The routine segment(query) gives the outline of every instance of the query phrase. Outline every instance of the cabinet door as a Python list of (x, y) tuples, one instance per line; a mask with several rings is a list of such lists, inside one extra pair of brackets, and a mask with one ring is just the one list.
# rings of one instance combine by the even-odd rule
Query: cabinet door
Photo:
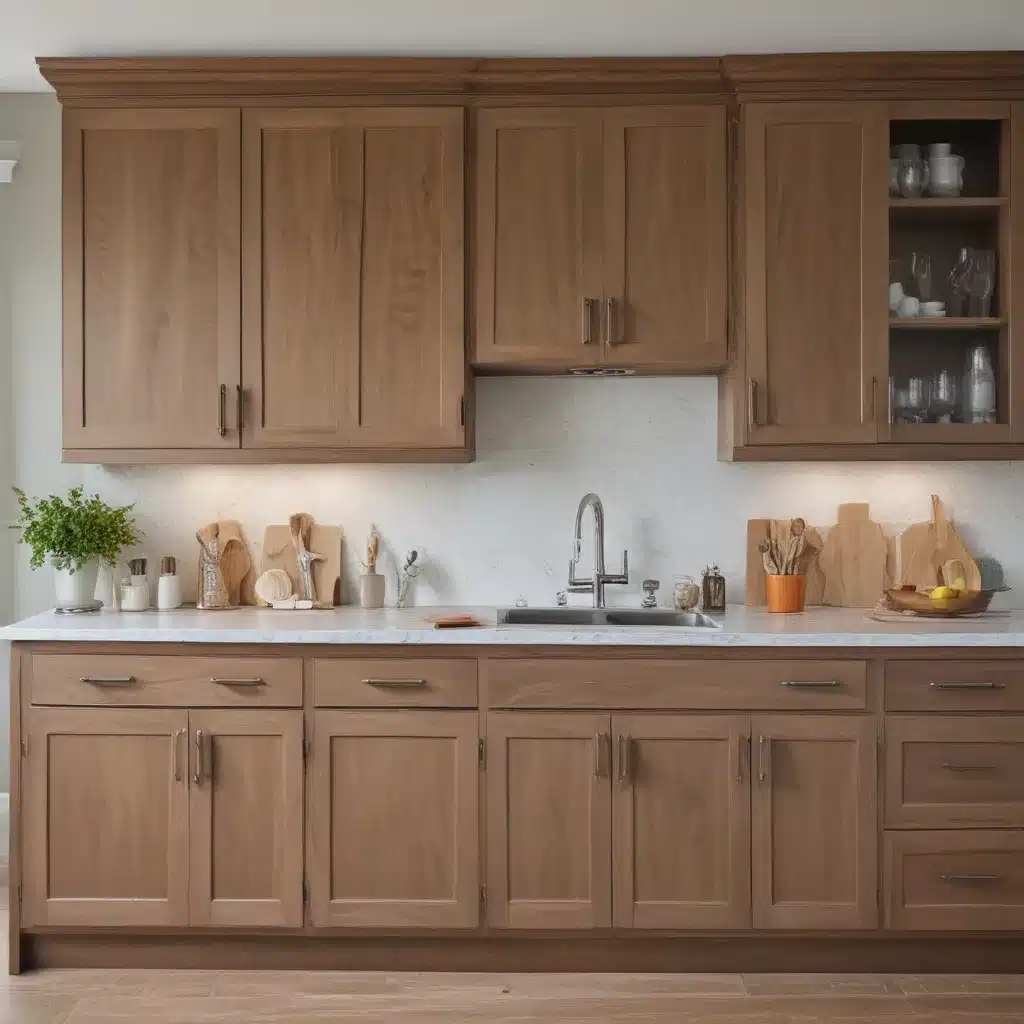
[(605, 181), (604, 322), (607, 361), (616, 365), (671, 369), (710, 369), (726, 365), (727, 202), (725, 109), (721, 106), (685, 107), (636, 106), (608, 110), (604, 118)]
[(876, 415), (881, 419), (887, 393), (885, 361), (887, 338), (887, 125), (879, 105), (843, 102), (830, 104), (751, 104), (744, 109), (742, 200), (745, 357), (748, 443), (861, 443), (877, 441)]
[(434, 448), (463, 445), (462, 403), (466, 382), (464, 339), (464, 114), (455, 108), (325, 108), (245, 111), (243, 126), (243, 379), (246, 395), (244, 448)]
[(600, 326), (602, 219), (602, 113), (600, 109), (517, 108), (480, 110), (477, 115), (475, 292), (476, 298), (475, 363), (487, 365), (563, 368), (601, 363)]
[(27, 758), (23, 761), (24, 867), (24, 924), (34, 926), (183, 926), (188, 924), (188, 785), (186, 752), (187, 712), (183, 710), (115, 709), (31, 709), (26, 716)]
[(77, 109), (64, 111), (63, 252), (63, 444), (65, 448), (238, 448), (239, 442), (235, 410), (240, 366), (239, 113), (231, 110)]
[(244, 709), (191, 712), (189, 717), (190, 831), (190, 925), (225, 927), (301, 927), (303, 914), (303, 712)]
[(528, 929), (569, 929), (611, 926), (611, 741), (609, 717), (601, 713), (490, 713), (487, 726), (488, 755), (487, 776), (487, 849), (488, 925)]
[(318, 927), (373, 928), (473, 928), (479, 923), (478, 718), (476, 711), (316, 711), (311, 770), (312, 785), (309, 859), (313, 924)]
[(617, 927), (689, 929), (721, 929), (750, 927), (750, 784), (748, 759), (749, 719), (745, 716), (636, 715), (612, 717), (615, 743), (614, 822), (614, 922)]
[(878, 918), (878, 849), (876, 740), (875, 721), (867, 716), (760, 716), (753, 719), (754, 775), (752, 809), (753, 919), (755, 929), (851, 929), (876, 927)]

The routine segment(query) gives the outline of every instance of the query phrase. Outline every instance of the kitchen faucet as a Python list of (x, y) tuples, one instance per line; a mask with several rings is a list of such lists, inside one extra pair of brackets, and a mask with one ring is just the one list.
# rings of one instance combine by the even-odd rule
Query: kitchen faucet
[[(569, 566), (568, 591), (574, 593), (593, 593), (595, 608), (605, 608), (605, 594), (604, 589), (606, 584), (628, 584), (628, 552), (624, 550), (621, 574), (608, 574), (605, 570), (604, 543), (604, 511), (602, 502), (597, 494), (592, 492), (585, 495), (580, 502), (576, 516), (574, 538), (574, 554)], [(594, 561), (592, 579), (578, 579), (575, 573), (580, 558), (582, 542), (581, 534), (583, 513), (588, 506), (592, 506), (594, 522)]]

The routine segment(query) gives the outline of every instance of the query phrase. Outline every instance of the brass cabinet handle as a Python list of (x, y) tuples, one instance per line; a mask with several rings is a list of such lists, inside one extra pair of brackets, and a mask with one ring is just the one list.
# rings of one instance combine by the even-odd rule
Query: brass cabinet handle
[(841, 684), (836, 680), (783, 680), (779, 684), (784, 687), (795, 688), (814, 688), (837, 687)]
[(422, 687), (427, 685), (427, 680), (421, 678), (395, 679), (366, 678), (362, 680), (363, 685), (379, 687)]
[(173, 738), (173, 766), (174, 780), (178, 782), (183, 781), (181, 753), (182, 740), (186, 737), (187, 729), (184, 728), (175, 732)]
[(993, 772), (997, 770), (995, 765), (973, 765), (967, 764), (965, 765), (943, 762), (941, 766), (943, 769), (952, 772), (960, 772), (965, 773), (978, 772), (982, 773)]
[(870, 406), (870, 415), (869, 422), (874, 422), (876, 415), (876, 401), (878, 380), (876, 376), (872, 376), (871, 381)]
[(757, 399), (757, 382), (752, 378), (748, 378), (748, 424), (749, 428), (754, 428), (760, 425), (758, 420)]
[(264, 684), (264, 680), (258, 677), (250, 678), (230, 678), (210, 677), (210, 683), (227, 686), (259, 686)]
[(929, 683), (929, 687), (937, 690), (979, 690), (984, 691), (1001, 690), (1005, 688), (1005, 684), (997, 682), (982, 681), (976, 682), (963, 682), (956, 681), (952, 682), (933, 682)]
[(589, 297), (582, 298), (582, 319), (581, 323), (582, 341), (583, 345), (590, 345), (593, 341), (593, 312), (596, 299)]
[(195, 736), (195, 752), (196, 756), (195, 765), (195, 769), (193, 775), (193, 782), (197, 785), (201, 785), (203, 774), (203, 733), (201, 729), (197, 729)]
[(956, 884), (960, 883), (965, 884), (1005, 881), (1005, 876), (1000, 874), (978, 873), (949, 873), (951, 874), (940, 874), (940, 880), (949, 884)]
[(245, 394), (241, 385), (236, 385), (236, 404), (237, 426), (240, 433), (244, 425), (244, 398)]
[(600, 778), (610, 777), (611, 771), (611, 735), (607, 732), (599, 732), (594, 735), (594, 771), (595, 777)]
[(631, 760), (632, 746), (632, 737), (627, 734), (620, 734), (617, 738), (617, 759), (618, 763), (617, 782), (625, 783), (631, 780), (632, 772)]
[(226, 436), (227, 431), (226, 422), (226, 407), (227, 385), (221, 384), (219, 388), (218, 415), (218, 434), (222, 437)]
[(768, 750), (770, 747), (770, 739), (763, 734), (759, 734), (758, 749), (758, 779), (760, 783), (766, 780), (768, 772)]
[(623, 327), (619, 301), (615, 298), (606, 298), (605, 303), (605, 340), (608, 345), (617, 345), (623, 343)]
[(129, 686), (134, 685), (137, 681), (135, 676), (126, 676), (124, 677), (80, 677), (80, 682), (93, 685), (102, 686)]

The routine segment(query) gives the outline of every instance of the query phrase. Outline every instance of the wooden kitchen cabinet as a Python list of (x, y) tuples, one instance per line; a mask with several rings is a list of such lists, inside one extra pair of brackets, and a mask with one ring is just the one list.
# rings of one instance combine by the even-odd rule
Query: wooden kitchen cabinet
[(616, 366), (668, 372), (719, 369), (726, 361), (726, 148), (724, 107), (639, 105), (624, 107), (482, 109), (477, 115), (476, 214), (476, 365), (491, 369), (558, 369)]
[(63, 447), (72, 459), (76, 450), (131, 450), (144, 463), (146, 449), (226, 450), (240, 446), (235, 411), (239, 372), (239, 273), (240, 111), (211, 107), (200, 109), (67, 109), (63, 119)]
[(478, 758), (478, 717), (476, 711), (393, 710), (349, 711), (319, 709), (315, 712), (310, 773), (311, 786), (308, 862), (312, 920), (315, 927), (370, 928), (472, 928), (480, 922), (478, 806), (480, 764)]
[(498, 712), (487, 715), (487, 924), (518, 929), (579, 929), (609, 927), (612, 923), (611, 800), (612, 759), (609, 715), (579, 712), (550, 713)]
[(753, 776), (752, 837), (753, 925), (759, 929), (859, 929), (877, 926), (878, 833), (876, 779), (876, 724), (871, 718), (850, 716), (766, 715), (752, 718)]
[(750, 103), (742, 111), (739, 256), (741, 265), (742, 327), (738, 365), (731, 387), (735, 434), (747, 445), (840, 445), (876, 443), (887, 406), (886, 307), (888, 257), (886, 168), (888, 137), (884, 103), (846, 101), (827, 103)]
[(187, 753), (188, 712), (184, 710), (34, 708), (27, 716), (22, 754), (24, 887), (22, 909), (26, 924), (37, 926), (183, 926), (189, 924), (189, 800)]
[(252, 709), (192, 711), (189, 716), (190, 840), (189, 923), (194, 926), (239, 927), (301, 927), (303, 922), (303, 803), (304, 781), (302, 712)]
[(614, 926), (626, 928), (667, 929), (726, 929), (750, 927), (750, 820), (749, 717), (745, 715), (675, 715), (615, 715), (611, 721), (615, 752), (613, 800), (614, 826)]
[(464, 113), (459, 107), (250, 109), (243, 112), (242, 247), (243, 340), (242, 345), (243, 447), (259, 449), (320, 450), (340, 455), (379, 451), (381, 459), (422, 449), (436, 457), (466, 455), (465, 397), (467, 383), (464, 341)]

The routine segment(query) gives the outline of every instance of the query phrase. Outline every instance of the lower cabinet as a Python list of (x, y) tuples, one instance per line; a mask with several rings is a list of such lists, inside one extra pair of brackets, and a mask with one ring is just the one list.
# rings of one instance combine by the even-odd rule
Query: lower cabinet
[(316, 710), (314, 718), (310, 772), (311, 791), (308, 863), (310, 875), (312, 923), (318, 927), (359, 928), (472, 928), (480, 921), (478, 798), (479, 794), (478, 719), (477, 711), (390, 710), (374, 711)]
[(861, 929), (877, 925), (876, 741), (874, 720), (860, 716), (543, 713), (512, 711), (488, 715), (488, 924), (519, 929), (616, 927), (646, 929)]
[(34, 708), (27, 712), (23, 764), (23, 917), (28, 926), (302, 926), (302, 712), (261, 710), (210, 711), (86, 708)]

